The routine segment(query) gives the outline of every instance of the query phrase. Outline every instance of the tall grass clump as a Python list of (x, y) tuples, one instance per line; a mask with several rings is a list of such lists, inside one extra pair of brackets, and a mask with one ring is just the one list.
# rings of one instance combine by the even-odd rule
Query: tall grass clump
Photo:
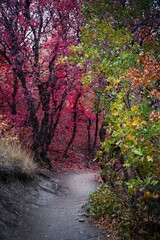
[(20, 142), (17, 135), (15, 134), (13, 129), (9, 130), (7, 129), (8, 127), (8, 122), (6, 121), (1, 121), (0, 124), (0, 172), (5, 169), (9, 172), (17, 172), (17, 171), (27, 175), (32, 175), (36, 172), (37, 166), (33, 159), (33, 155), (29, 150), (24, 148), (22, 144)]
[(0, 166), (12, 167), (15, 171), (17, 169), (20, 171), (29, 175), (30, 175), (34, 174), (37, 168), (37, 166), (35, 162), (33, 161), (33, 157), (29, 150), (23, 149), (20, 143), (14, 142), (8, 143), (10, 142), (5, 141), (1, 141), (0, 144)]

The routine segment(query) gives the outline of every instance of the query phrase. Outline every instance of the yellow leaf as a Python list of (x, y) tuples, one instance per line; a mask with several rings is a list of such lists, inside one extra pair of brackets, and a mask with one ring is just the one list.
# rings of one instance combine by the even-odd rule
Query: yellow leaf
[(138, 143), (135, 139), (134, 141), (134, 145), (138, 145)]
[(136, 118), (132, 123), (132, 126), (139, 127), (140, 123)]
[(151, 156), (147, 156), (147, 161), (152, 162), (153, 162), (153, 158)]
[(144, 119), (141, 123), (142, 125), (146, 125), (147, 123)]
[(126, 138), (128, 140), (132, 140), (132, 136), (131, 135), (127, 135)]
[(112, 88), (112, 86), (107, 86), (105, 89), (105, 91), (111, 90)]
[(119, 115), (117, 111), (118, 110), (113, 110), (112, 113), (113, 116), (118, 116)]
[(86, 28), (83, 26), (81, 26), (80, 29), (82, 31)]
[(131, 125), (131, 121), (129, 120), (127, 120), (126, 123), (127, 126), (130, 126)]
[(116, 86), (120, 81), (120, 79), (114, 79), (113, 82)]
[(140, 106), (136, 105), (132, 107), (131, 110), (132, 112), (136, 111), (139, 107)]

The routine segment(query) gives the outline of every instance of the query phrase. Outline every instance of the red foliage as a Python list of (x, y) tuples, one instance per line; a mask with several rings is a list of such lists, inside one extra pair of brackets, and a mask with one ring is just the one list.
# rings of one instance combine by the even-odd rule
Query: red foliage
[[(0, 55), (1, 59), (0, 64), (0, 105), (1, 103), (0, 113), (12, 122), (11, 127), (15, 127), (24, 143), (28, 143), (35, 153), (35, 156), (47, 162), (47, 154), (49, 149), (54, 160), (57, 155), (55, 151), (60, 151), (61, 158), (66, 148), (71, 148), (72, 151), (66, 150), (66, 156), (68, 151), (72, 159), (79, 161), (81, 154), (88, 156), (88, 151), (92, 156), (93, 152), (87, 145), (93, 146), (95, 131), (95, 121), (94, 104), (90, 100), (93, 94), (91, 89), (82, 89), (81, 77), (82, 73), (76, 66), (70, 64), (58, 62), (60, 56), (67, 56), (70, 52), (70, 46), (78, 43), (79, 27), (81, 23), (80, 16), (80, 3), (76, 0), (72, 1), (44, 0), (38, 1), (34, 0), (30, 1), (19, 1), (15, 0), (9, 1), (2, 0), (0, 4), (1, 33), (0, 40)], [(87, 130), (88, 119), (91, 127)]]

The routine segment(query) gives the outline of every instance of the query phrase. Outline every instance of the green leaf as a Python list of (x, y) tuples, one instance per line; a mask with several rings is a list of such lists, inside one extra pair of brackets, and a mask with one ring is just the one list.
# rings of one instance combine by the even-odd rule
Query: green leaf
[(139, 150), (133, 148), (132, 151), (133, 153), (139, 156), (143, 156), (142, 152)]

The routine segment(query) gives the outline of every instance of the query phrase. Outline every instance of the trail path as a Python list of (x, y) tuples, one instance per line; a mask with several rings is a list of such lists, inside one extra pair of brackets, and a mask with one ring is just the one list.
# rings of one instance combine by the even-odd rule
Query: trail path
[(89, 193), (93, 191), (97, 186), (96, 178), (97, 174), (93, 173), (82, 173), (78, 174), (68, 173), (55, 174), (53, 181), (43, 181), (39, 183), (39, 187), (38, 191), (34, 193), (31, 197), (30, 203), (28, 204), (28, 208), (18, 229), (14, 235), (13, 239), (16, 240), (100, 240), (104, 239), (103, 232), (93, 226), (88, 218), (84, 214), (83, 204), (87, 200)]

